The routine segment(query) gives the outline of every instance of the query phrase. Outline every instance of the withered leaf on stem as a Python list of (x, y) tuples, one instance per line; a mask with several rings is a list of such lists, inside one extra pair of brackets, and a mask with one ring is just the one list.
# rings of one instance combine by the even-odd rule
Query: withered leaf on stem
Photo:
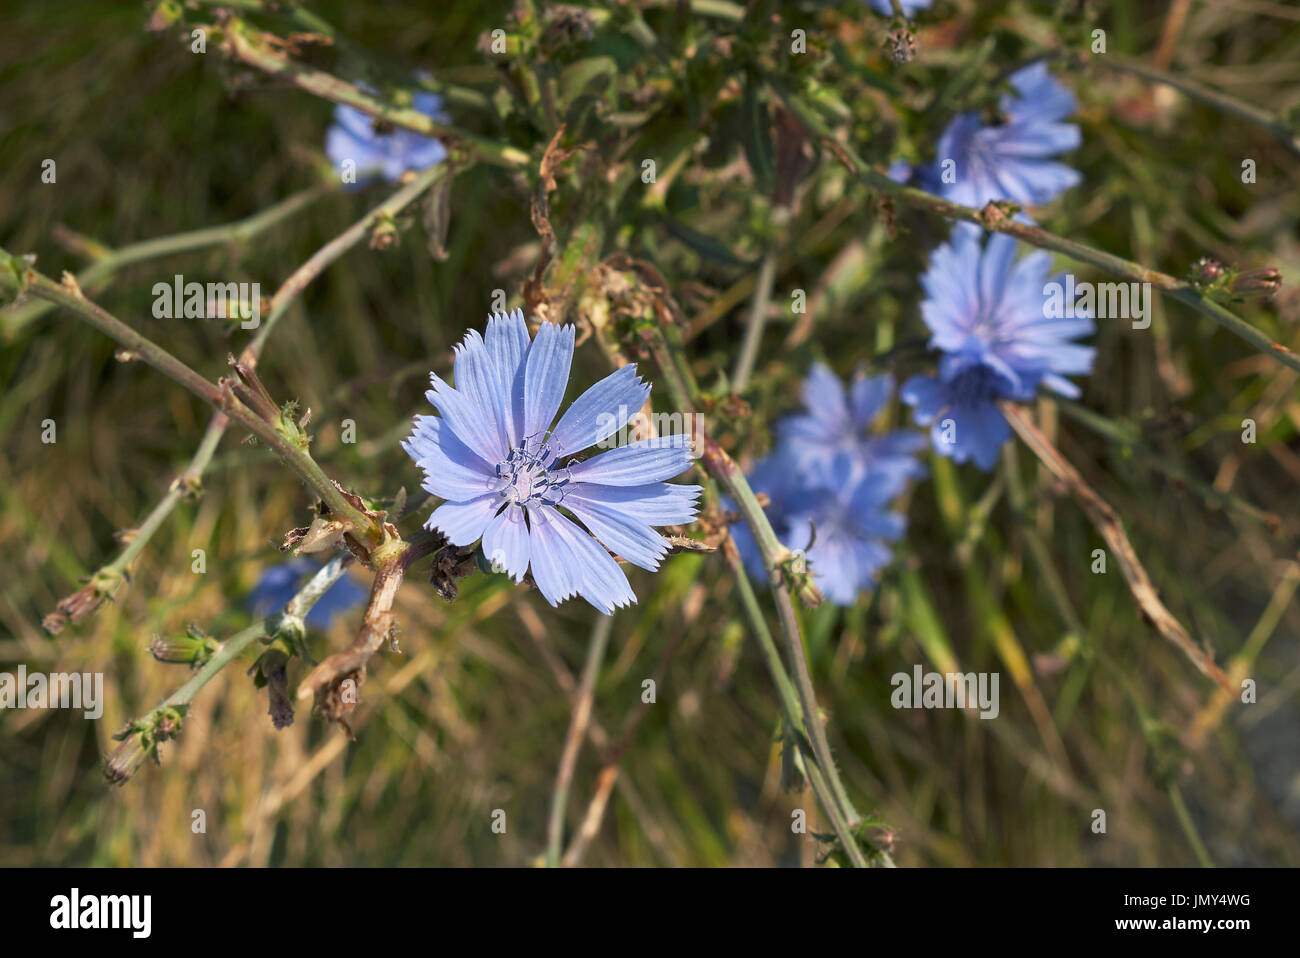
[(457, 580), (475, 571), (476, 565), (472, 550), (449, 547), (441, 550), (434, 556), (430, 573), (430, 583), (439, 596), (449, 603), (455, 601), (458, 595)]
[(782, 106), (775, 108), (776, 146), (773, 200), (776, 205), (793, 208), (796, 186), (812, 166), (814, 159), (814, 153), (807, 130), (794, 114)]
[(439, 181), (426, 195), (422, 205), (422, 222), (427, 238), (427, 246), (431, 256), (437, 262), (445, 261), (449, 255), (446, 244), (449, 227), (451, 198), (452, 177), (448, 176)]

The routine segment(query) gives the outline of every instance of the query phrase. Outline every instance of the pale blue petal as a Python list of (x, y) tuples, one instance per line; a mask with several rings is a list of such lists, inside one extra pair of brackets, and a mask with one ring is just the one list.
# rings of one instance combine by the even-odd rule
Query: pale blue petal
[(500, 380), (497, 366), (486, 345), (476, 330), (469, 330), (462, 341), (455, 349), (454, 372), (456, 388), (477, 411), (482, 420), (483, 430), (490, 439), (496, 457), (489, 462), (498, 463), (506, 459), (511, 449), (506, 420), (511, 416), (508, 406), (509, 392)]
[[(397, 181), (406, 171), (426, 169), (443, 161), (447, 154), (446, 146), (436, 137), (427, 137), (404, 128), (381, 134), (374, 129), (374, 118), (353, 107), (342, 104), (335, 109), (334, 122), (326, 136), (326, 153), (337, 166), (345, 160), (351, 160), (357, 164), (358, 185), (371, 176), (361, 176), (364, 170), (372, 175), (377, 172), (390, 181)], [(413, 98), (413, 108), (444, 123), (449, 122), (441, 107), (441, 98), (433, 92), (423, 92)], [(362, 88), (373, 94), (373, 90), (362, 84)]]
[(1082, 390), (1073, 382), (1053, 373), (1049, 373), (1043, 377), (1043, 386), (1061, 395), (1071, 399), (1078, 399), (1082, 394)]
[(913, 418), (917, 425), (928, 425), (932, 423), (947, 403), (947, 396), (942, 384), (936, 377), (920, 374), (911, 377), (904, 383), (900, 391), (900, 398), (908, 405), (913, 407)]
[(552, 451), (559, 457), (582, 451), (621, 429), (643, 406), (650, 393), (650, 386), (637, 378), (635, 364), (628, 364), (615, 371), (586, 390), (567, 410), (556, 425), (549, 442)]
[(568, 522), (552, 508), (544, 505), (529, 506), (530, 536), (530, 557), (532, 577), (540, 592), (553, 607), (578, 593), (580, 581), (576, 573), (581, 561), (570, 543), (555, 530), (556, 522)]
[(668, 547), (668, 542), (644, 521), (628, 514), (608, 502), (572, 494), (566, 496), (563, 504), (608, 548), (629, 562), (651, 571), (656, 570)]
[(523, 509), (515, 505), (509, 505), (489, 522), (482, 536), (482, 552), (494, 568), (506, 572), (516, 583), (521, 582), (528, 568), (530, 559), (530, 536)]
[(853, 553), (838, 536), (822, 535), (819, 530), (819, 535), (808, 553), (809, 568), (813, 575), (814, 581), (829, 601), (839, 606), (849, 606), (855, 604), (860, 587), (860, 573), (855, 562)]
[(504, 458), (498, 437), (490, 427), (491, 417), (487, 411), (476, 407), (466, 396), (449, 385), (435, 374), (431, 374), (432, 389), (426, 391), (426, 397), (441, 413), (446, 424), (459, 440), (486, 464), (497, 464)]
[(844, 387), (838, 376), (824, 363), (814, 362), (800, 387), (803, 404), (809, 415), (834, 428), (841, 428), (849, 421), (849, 411), (845, 397)]
[(335, 107), (334, 118), (337, 125), (359, 141), (369, 142), (375, 139), (372, 117), (357, 108), (344, 104), (340, 104)]
[(894, 379), (890, 374), (874, 376), (862, 375), (855, 377), (850, 387), (850, 398), (853, 422), (859, 428), (867, 427), (885, 406), (894, 388)]
[(1003, 233), (994, 233), (988, 239), (980, 262), (979, 277), (979, 293), (983, 316), (996, 316), (1003, 297), (1003, 292), (1014, 261), (1014, 256), (1018, 242), (1015, 238)]
[(675, 434), (667, 436), (641, 440), (603, 453), (568, 468), (568, 474), (573, 481), (620, 486), (640, 485), (675, 477), (690, 467), (694, 458), (687, 434)]
[(495, 314), (489, 318), (485, 336), (486, 346), (496, 365), (499, 381), (508, 391), (507, 398), (509, 414), (506, 421), (510, 443), (513, 449), (522, 437), (524, 429), (524, 381), (525, 359), (530, 347), (530, 339), (522, 311), (517, 308), (510, 314)]
[(1078, 105), (1074, 94), (1051, 74), (1045, 62), (1039, 61), (1014, 72), (1008, 79), (1019, 96), (1004, 96), (1002, 100), (1003, 109), (1018, 123), (1033, 121), (1040, 123), (1057, 121), (1073, 113)]
[(641, 486), (612, 486), (587, 483), (574, 483), (567, 487), (563, 505), (568, 506), (570, 497), (576, 496), (604, 504), (652, 526), (679, 525), (694, 521), (698, 507), (697, 500), (702, 490), (700, 486), (656, 482)]
[(540, 442), (555, 417), (566, 390), (574, 346), (575, 327), (571, 325), (560, 326), (553, 323), (543, 322), (527, 354), (525, 372), (524, 414), (524, 439)]
[(470, 546), (480, 538), (494, 513), (501, 505), (501, 497), (494, 493), (463, 502), (445, 502), (432, 513), (426, 523), (426, 528), (442, 531), (451, 543), (458, 546)]
[(489, 467), (458, 440), (450, 429), (443, 428), (442, 420), (432, 416), (416, 416), (413, 434), (402, 442), (402, 446), (427, 476), (422, 487), (441, 499), (462, 501), (482, 495), (494, 490), (500, 483)]
[(562, 515), (554, 514), (551, 518), (551, 528), (558, 538), (564, 541), (578, 559), (573, 571), (577, 579), (577, 590), (591, 605), (608, 615), (617, 609), (635, 603), (636, 599), (625, 574), (608, 552), (594, 539)]

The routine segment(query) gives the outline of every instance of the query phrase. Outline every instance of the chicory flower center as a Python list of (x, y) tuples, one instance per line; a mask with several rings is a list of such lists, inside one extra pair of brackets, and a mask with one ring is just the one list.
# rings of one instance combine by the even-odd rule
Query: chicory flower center
[(507, 459), (497, 465), (496, 474), (502, 481), (500, 492), (506, 502), (517, 505), (536, 504), (557, 504), (563, 499), (565, 486), (570, 482), (567, 470), (553, 470), (554, 458), (544, 444), (532, 451), (525, 445), (512, 449)]

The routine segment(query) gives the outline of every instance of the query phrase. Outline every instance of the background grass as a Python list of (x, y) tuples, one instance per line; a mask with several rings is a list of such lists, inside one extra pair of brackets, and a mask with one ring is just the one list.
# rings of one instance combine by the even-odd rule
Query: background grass
[[(1298, 378), (1179, 304), (1159, 303), (1150, 332), (1103, 321), (1079, 419), (1044, 402), (1039, 409), (1063, 452), (1117, 509), (1169, 608), (1227, 664), (1245, 650), (1260, 702), (1216, 712), (1216, 690), (1143, 624), (1117, 570), (1089, 571), (1100, 538), (1021, 446), (993, 476), (938, 460), (905, 501), (910, 533), (879, 587), (850, 610), (825, 606), (804, 615), (813, 674), (850, 791), (897, 835), (897, 861), (907, 865), (1191, 865), (1205, 857), (1219, 864), (1296, 864), (1300, 856), (1300, 734), (1295, 491), (1300, 475)], [(538, 860), (577, 675), (597, 616), (581, 602), (552, 610), (536, 593), (476, 575), (449, 606), (415, 575), (398, 597), (401, 651), (374, 658), (352, 742), (303, 709), (292, 728), (275, 733), (242, 662), (211, 683), (193, 704), (182, 735), (123, 789), (108, 788), (98, 770), (112, 733), (184, 681), (184, 670), (149, 658), (150, 636), (180, 634), (190, 621), (221, 637), (249, 623), (241, 600), (312, 503), (296, 479), (230, 430), (194, 502), (182, 504), (147, 548), (115, 605), (51, 638), (40, 619), (117, 551), (114, 533), (137, 524), (188, 460), (209, 418), (205, 407), (65, 314), (50, 312), (0, 343), (0, 555), (0, 670), (104, 672), (107, 705), (98, 723), (67, 711), (0, 711), (0, 864), (519, 865)], [(842, 374), (874, 356), (901, 376), (925, 367), (917, 278), (946, 224), (897, 209), (893, 236), (874, 200), (826, 157), (807, 178), (793, 224), (775, 241), (765, 223), (770, 205), (745, 161), (742, 83), (797, 24), (808, 30), (821, 74), (851, 108), (850, 135), (868, 159), (929, 158), (941, 126), (1008, 65), (1056, 46), (1085, 49), (1093, 26), (1107, 29), (1109, 50), (1151, 60), (1179, 7), (1186, 9), (1166, 66), (1283, 116), (1300, 109), (1300, 21), (1294, 7), (1265, 3), (1096, 3), (1080, 18), (1047, 3), (942, 1), (921, 20), (919, 62), (895, 69), (879, 50), (888, 23), (860, 5), (759, 4), (743, 24), (647, 9), (667, 66), (609, 27), (587, 47), (620, 63), (607, 102), (635, 119), (622, 128), (588, 115), (577, 128), (632, 187), (616, 192), (588, 169), (570, 171), (552, 200), (562, 246), (584, 222), (602, 231), (601, 255), (623, 248), (657, 264), (692, 319), (748, 277), (767, 242), (784, 244), (775, 302), (801, 287), (819, 303), (811, 338), (788, 350), (789, 312), (773, 317), (744, 416), (720, 416), (721, 441), (742, 459), (763, 453), (810, 360), (824, 357)], [(141, 4), (11, 2), (0, 37), (0, 243), (13, 252), (34, 251), (47, 275), (85, 262), (54, 239), (59, 224), (111, 246), (237, 220), (319, 181), (331, 105), (228, 63), (217, 50), (193, 55), (177, 27), (151, 33)], [(808, 809), (814, 831), (828, 831), (809, 792), (781, 790), (777, 697), (749, 639), (721, 556), (683, 555), (631, 580), (641, 603), (615, 617), (593, 716), (608, 741), (634, 720), (605, 819), (583, 861), (598, 865), (769, 865), (813, 862), (818, 843), (790, 832), (791, 810)], [(418, 488), (418, 473), (396, 444), (423, 403), (424, 377), (486, 313), (493, 288), (516, 297), (537, 256), (525, 182), (504, 171), (478, 167), (456, 178), (446, 261), (432, 261), (417, 224), (392, 251), (357, 248), (310, 287), (273, 336), (259, 369), (275, 395), (313, 409), (314, 453), (328, 472), (369, 497)], [(1079, 94), (1083, 183), (1043, 213), (1048, 228), (1179, 276), (1200, 255), (1300, 276), (1298, 161), (1266, 132), (1136, 78), (1091, 69), (1062, 75)], [(171, 277), (259, 281), (266, 295), (304, 259), (387, 194), (382, 187), (333, 194), (249, 242), (130, 266), (96, 299), (212, 377), (247, 340), (212, 321), (153, 319), (151, 285)], [(399, 76), (417, 68), (496, 97), (510, 95), (477, 45), (482, 31), (509, 26), (505, 4), (322, 3), (311, 8)], [(1001, 671), (999, 719), (890, 708), (890, 675), (916, 665)], [(733, 365), (746, 313), (743, 296), (689, 346), (695, 372), (708, 389)], [(1232, 308), (1295, 349), (1300, 299), (1286, 292)], [(464, 125), (538, 153), (551, 131), (483, 111), (456, 114)], [(586, 744), (567, 803), (571, 830), (598, 789), (602, 751)], [(684, 163), (654, 203), (638, 181), (639, 157), (675, 155)], [(309, 639), (317, 660), (348, 642), (359, 610)], [(576, 356), (574, 384), (593, 382), (609, 367), (591, 343)], [(304, 54), (351, 78), (345, 53), (316, 50)], [(1031, 684), (1017, 690), (1009, 662), (1030, 662)], [(658, 674), (658, 702), (642, 708), (642, 681)], [(683, 56), (730, 38), (683, 73)], [(1257, 160), (1258, 182), (1241, 184), (1241, 158)], [(39, 183), (44, 158), (57, 159), (57, 184)], [(1258, 443), (1240, 442), (1244, 417), (1258, 422)], [(207, 574), (191, 573), (192, 549), (207, 550)], [(340, 442), (342, 420), (356, 421), (357, 444)], [(57, 443), (41, 443), (42, 420), (56, 420)], [(1107, 812), (1106, 835), (1090, 831), (1094, 808)], [(491, 831), (493, 809), (506, 810), (506, 834)], [(979, 80), (945, 87), (968, 64)], [(206, 833), (191, 831), (193, 809), (205, 810)]]

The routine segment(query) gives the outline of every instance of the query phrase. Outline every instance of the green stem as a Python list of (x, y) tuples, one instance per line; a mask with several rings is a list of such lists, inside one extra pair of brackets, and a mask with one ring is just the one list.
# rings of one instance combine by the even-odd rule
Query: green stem
[[(852, 832), (860, 820), (833, 761), (808, 667), (799, 623), (787, 580), (787, 563), (795, 556), (779, 541), (767, 517), (737, 463), (723, 450), (704, 434), (700, 463), (731, 495), (750, 530), (767, 570), (790, 660), (795, 670), (795, 684), (802, 710), (802, 722), (791, 715), (792, 726), (804, 728), (812, 748), (814, 761), (832, 790), (823, 802), (832, 823), (841, 822), (837, 832), (848, 856), (856, 864), (866, 864)], [(640, 333), (661, 369), (673, 401), (683, 413), (696, 417), (700, 394), (687, 365), (678, 329), (657, 324), (644, 326)], [(820, 595), (805, 574), (802, 592), (819, 601)]]
[(1201, 84), (1186, 76), (1172, 73), (1150, 65), (1143, 61), (1121, 55), (1109, 54), (1094, 56), (1078, 55), (1078, 62), (1136, 76), (1177, 90), (1187, 96), (1229, 114), (1259, 126), (1274, 135), (1293, 153), (1300, 157), (1300, 136), (1278, 117), (1251, 104)]
[[(729, 543), (722, 549), (732, 572), (741, 601), (765, 665), (778, 691), (786, 721), (792, 729), (801, 731), (806, 725), (800, 699), (785, 669), (780, 653), (763, 616), (758, 600), (737, 552)], [(827, 782), (810, 742), (800, 734), (797, 745), (813, 760), (804, 763), (809, 781), (850, 860), (857, 867), (867, 867), (867, 863), (841, 808), (852, 808), (851, 803), (844, 805), (839, 797), (844, 790), (834, 788)], [(882, 851), (886, 863), (892, 866), (892, 860)]]
[(226, 640), (199, 670), (155, 709), (188, 705), (202, 688), (218, 673), (260, 637), (276, 634), (285, 618), (303, 619), (319, 599), (341, 578), (352, 558), (348, 552), (336, 556), (313, 576), (281, 611), (271, 614)]
[(778, 257), (775, 249), (769, 249), (762, 259), (749, 318), (738, 359), (733, 374), (733, 391), (738, 394), (743, 393), (756, 362), (769, 307)]
[(85, 297), (75, 286), (61, 285), (32, 269), (22, 260), (0, 248), (0, 288), (16, 293), (30, 293), (68, 309), (89, 324), (139, 355), (141, 359), (250, 431), (278, 454), (320, 496), (335, 516), (351, 524), (354, 534), (372, 546), (383, 540), (383, 530), (377, 521), (354, 507), (324, 473), (307, 451), (281, 433), (274, 424), (260, 417), (174, 356)]
[(529, 155), (520, 149), (479, 136), (442, 123), (414, 108), (394, 106), (364, 92), (355, 85), (323, 71), (294, 62), (265, 44), (260, 31), (237, 19), (230, 19), (222, 26), (234, 56), (248, 65), (284, 79), (300, 89), (333, 102), (353, 107), (367, 114), (428, 137), (456, 139), (464, 143), (477, 158), (491, 164), (511, 168), (521, 168), (529, 162)]
[[(421, 175), (370, 211), (347, 230), (316, 252), (281, 285), (271, 301), (271, 311), (254, 338), (242, 353), (241, 360), (251, 368), (255, 366), (274, 326), (301, 292), (330, 265), (363, 239), (374, 222), (380, 217), (395, 215), (448, 171), (444, 163)], [(198, 450), (186, 469), (173, 484), (166, 495), (135, 531), (130, 543), (115, 560), (98, 571), (92, 578), (115, 591), (123, 575), (183, 497), (188, 486), (198, 481), (206, 470), (229, 422), (228, 416), (218, 411), (213, 417)], [(47, 627), (55, 631), (62, 628), (62, 620), (52, 616), (47, 621)], [(53, 304), (42, 301), (39, 305), (52, 308)], [(252, 217), (242, 223), (251, 223), (259, 217)]]
[(338, 236), (323, 246), (287, 278), (272, 297), (270, 311), (251, 343), (247, 346), (241, 358), (248, 365), (255, 366), (264, 345), (274, 328), (303, 289), (366, 236), (379, 220), (396, 215), (431, 187), (450, 174), (450, 167), (444, 162), (418, 174), (413, 180), (374, 208)]
[(1168, 787), (1168, 793), (1180, 825), (1200, 865), (1205, 868), (1214, 868), (1213, 863), (1186, 806), (1179, 786), (1172, 782)]
[[(308, 188), (294, 194), (256, 214), (235, 222), (142, 241), (111, 250), (98, 249), (94, 262), (76, 276), (78, 284), (85, 292), (93, 294), (101, 290), (116, 272), (127, 266), (139, 262), (195, 250), (230, 244), (241, 245), (312, 204), (319, 198), (337, 189), (333, 184)], [(3, 336), (9, 340), (21, 329), (53, 308), (53, 304), (42, 301), (26, 305), (5, 318)]]

